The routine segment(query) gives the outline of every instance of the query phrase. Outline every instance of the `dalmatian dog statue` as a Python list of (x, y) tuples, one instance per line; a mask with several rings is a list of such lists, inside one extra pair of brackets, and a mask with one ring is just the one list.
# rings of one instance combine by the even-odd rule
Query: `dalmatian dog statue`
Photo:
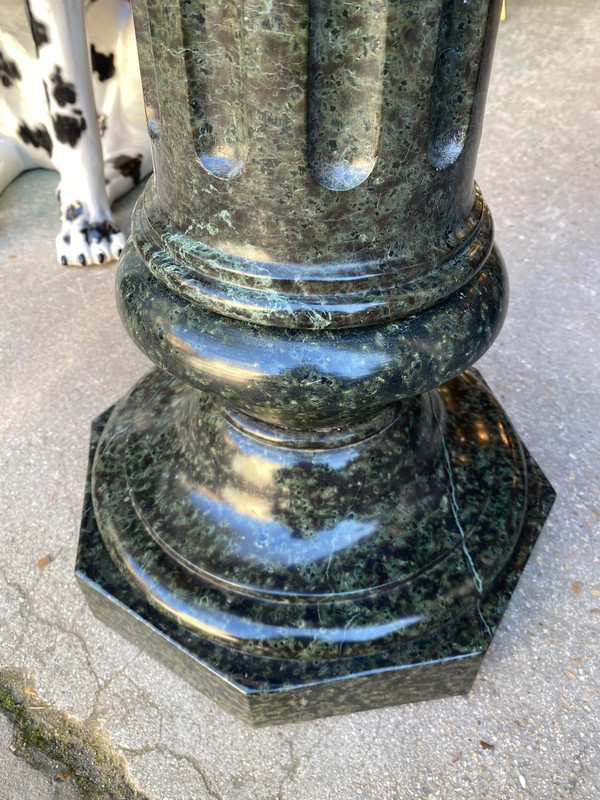
[(2, 0), (3, 12), (0, 22), (0, 192), (23, 170), (39, 167), (58, 170), (60, 177), (58, 192), (62, 228), (56, 239), (57, 257), (63, 265), (103, 264), (118, 257), (126, 239), (111, 217), (111, 203), (127, 192), (152, 170), (130, 5), (126, 0)]

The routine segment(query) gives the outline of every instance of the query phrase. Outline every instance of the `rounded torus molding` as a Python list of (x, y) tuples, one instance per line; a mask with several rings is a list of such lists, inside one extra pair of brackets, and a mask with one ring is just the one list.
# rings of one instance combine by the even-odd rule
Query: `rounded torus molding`
[(77, 573), (95, 614), (144, 646), (231, 712), (256, 725), (286, 722), (468, 691), (551, 505), (554, 493), (480, 375), (470, 368), (489, 347), (503, 324), (508, 294), (504, 264), (493, 242), (492, 218), (473, 177), (500, 0), (473, 3), (433, 0), (347, 2), (318, 0), (288, 4), (135, 0), (135, 16), (155, 170), (134, 212), (132, 237), (123, 251), (116, 280), (119, 311), (130, 337), (158, 367), (94, 423)]
[(293, 330), (245, 323), (207, 311), (171, 292), (147, 270), (130, 241), (122, 256), (118, 278), (118, 298), (120, 314), (132, 339), (158, 366), (194, 387), (217, 395), (247, 414), (276, 424), (305, 429), (363, 419), (385, 406), (427, 391), (456, 376), (482, 356), (500, 330), (506, 310), (507, 286), (505, 268), (497, 250), (493, 250), (484, 267), (460, 291), (418, 315), (384, 325), (332, 330)]

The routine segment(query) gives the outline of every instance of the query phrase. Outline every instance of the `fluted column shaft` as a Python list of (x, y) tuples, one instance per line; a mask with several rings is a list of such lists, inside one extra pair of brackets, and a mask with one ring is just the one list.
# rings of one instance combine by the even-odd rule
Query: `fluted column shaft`
[(309, 328), (341, 327), (403, 318), (444, 298), (470, 278), (484, 263), (492, 242), (491, 222), (483, 203), (475, 198), (473, 174), (500, 2), (458, 2), (434, 0), (388, 3), (381, 0), (352, 4), (319, 0), (289, 4), (230, 1), (207, 3), (150, 0), (136, 3), (136, 19), (156, 172), (139, 212), (151, 225), (134, 229), (134, 239), (142, 251), (151, 239), (158, 253), (148, 264), (157, 277), (205, 308), (254, 323)]

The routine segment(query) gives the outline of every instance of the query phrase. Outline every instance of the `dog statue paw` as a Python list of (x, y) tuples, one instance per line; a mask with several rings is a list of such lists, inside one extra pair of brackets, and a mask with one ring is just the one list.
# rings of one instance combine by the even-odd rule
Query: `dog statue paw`
[(110, 213), (105, 219), (96, 219), (83, 204), (78, 204), (67, 209), (60, 234), (56, 237), (56, 247), (58, 259), (63, 265), (84, 266), (107, 263), (118, 258), (125, 244), (125, 235), (116, 225)]
[(0, 192), (23, 170), (39, 167), (58, 170), (60, 177), (59, 189), (61, 229), (56, 239), (57, 259), (63, 265), (88, 265), (108, 263), (118, 257), (125, 243), (125, 236), (115, 223), (110, 210), (111, 203), (125, 194), (149, 174), (152, 168), (149, 138), (147, 134), (130, 5), (128, 0), (98, 0), (85, 6), (82, 0), (6, 0), (7, 6), (0, 27)]

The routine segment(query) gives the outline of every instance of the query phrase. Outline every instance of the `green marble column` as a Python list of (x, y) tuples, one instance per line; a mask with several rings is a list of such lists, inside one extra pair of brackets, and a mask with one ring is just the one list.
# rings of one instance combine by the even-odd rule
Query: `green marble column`
[(500, 0), (431, 0), (269, 3), (255, 1), (137, 0), (135, 14), (155, 170), (134, 212), (133, 233), (121, 257), (117, 281), (118, 305), (128, 334), (158, 366), (94, 424), (77, 574), (95, 614), (145, 647), (226, 708), (256, 726), (298, 720), (467, 692), (553, 501), (553, 492), (483, 380), (471, 367), (493, 342), (506, 312), (506, 274), (494, 242), (491, 215), (473, 179)]

